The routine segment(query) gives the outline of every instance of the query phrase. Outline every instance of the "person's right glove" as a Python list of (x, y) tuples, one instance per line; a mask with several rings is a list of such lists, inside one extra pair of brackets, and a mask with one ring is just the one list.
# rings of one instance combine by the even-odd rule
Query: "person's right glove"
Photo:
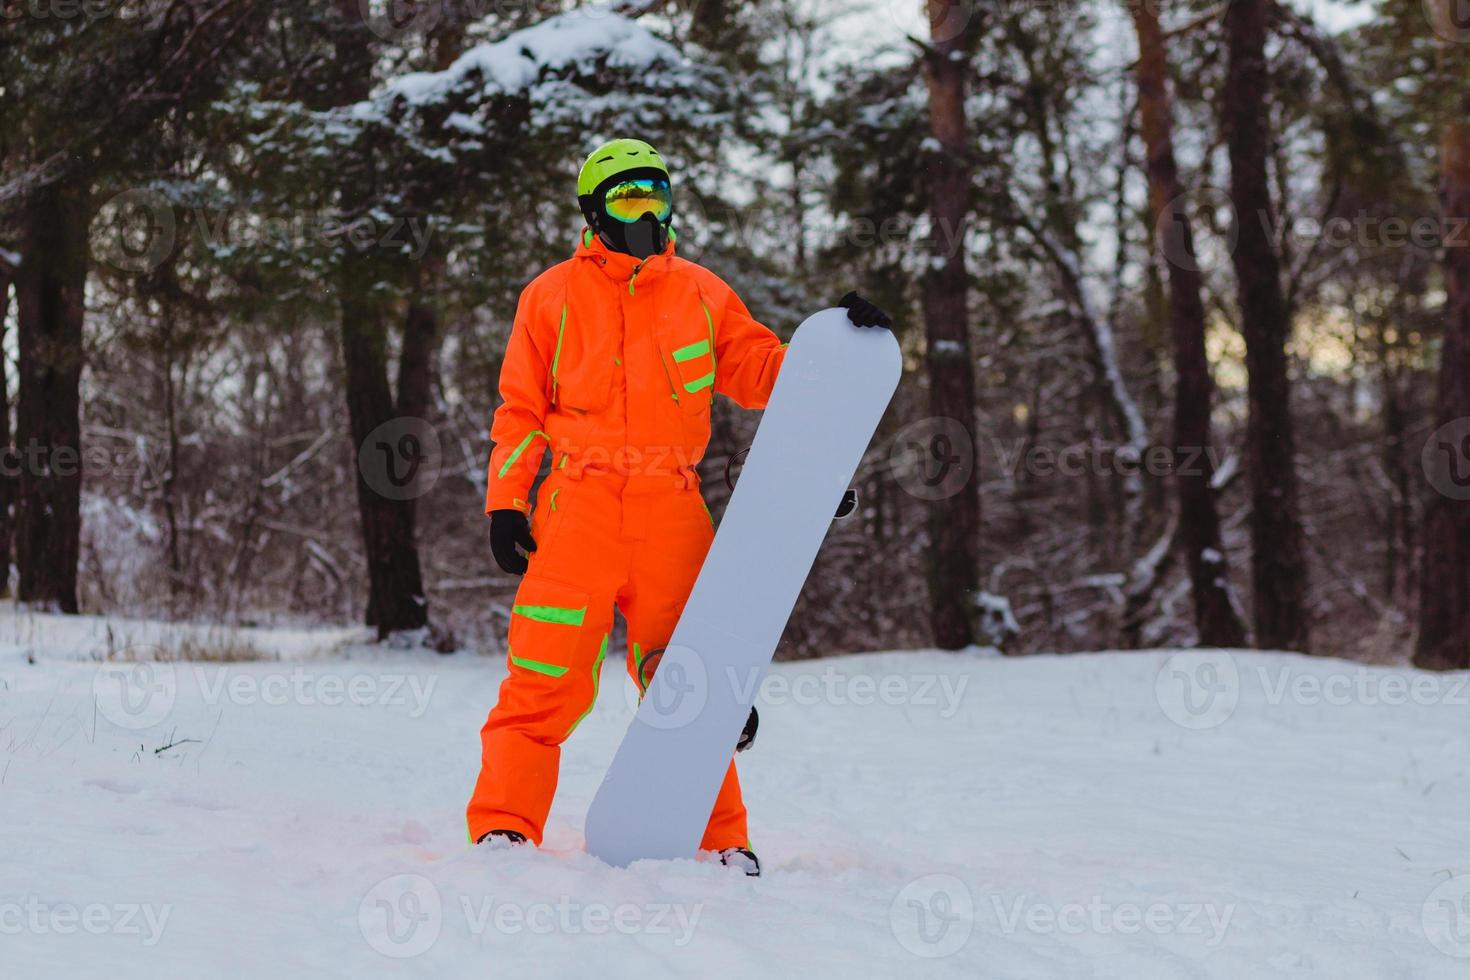
[(850, 322), (859, 327), (879, 327), (892, 330), (892, 321), (888, 314), (854, 291), (849, 291), (838, 301), (837, 306), (847, 309)]
[(759, 721), (758, 712), (753, 705), (749, 715), (736, 746), (736, 752), (744, 752), (752, 746), (756, 737)]
[(516, 549), (518, 545), (528, 553), (536, 551), (536, 544), (530, 532), (528, 518), (522, 511), (515, 509), (499, 509), (491, 512), (491, 545), (493, 556), (501, 569), (515, 575), (523, 575), (528, 569), (528, 558)]

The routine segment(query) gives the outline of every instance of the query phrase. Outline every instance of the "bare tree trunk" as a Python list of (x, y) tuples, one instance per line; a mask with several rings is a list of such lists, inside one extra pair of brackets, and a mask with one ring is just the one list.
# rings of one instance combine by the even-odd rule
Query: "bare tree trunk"
[(1286, 346), (1291, 328), (1280, 279), (1280, 262), (1269, 233), (1274, 224), (1268, 169), (1271, 136), (1267, 108), (1270, 81), (1265, 56), (1268, 0), (1232, 0), (1225, 13), (1228, 64), (1223, 113), (1231, 168), (1231, 194), (1237, 214), (1238, 240), (1232, 257), (1238, 282), (1240, 316), (1249, 376), (1249, 409), (1246, 456), (1252, 482), (1252, 571), (1256, 645), (1262, 648), (1308, 650), (1307, 572), (1294, 457), (1295, 449)]
[[(0, 469), (0, 596), (10, 596), (9, 579), (11, 564), (11, 507), (14, 494), (13, 466), (8, 465)], [(10, 400), (6, 373), (0, 364), (0, 458), (11, 464), (15, 460), (11, 443)], [(15, 271), (4, 259), (0, 257), (0, 350), (3, 350), (5, 330), (10, 306), (10, 297)]]
[[(1446, 293), (1441, 361), (1437, 392), (1435, 445), (1428, 449), (1439, 467), (1433, 482), (1437, 491), (1428, 504), (1424, 523), (1419, 628), (1414, 664), (1426, 669), (1462, 669), (1470, 667), (1470, 246), (1462, 234), (1444, 237), (1444, 274)], [(1470, 212), (1470, 96), (1462, 96), (1459, 115), (1445, 122), (1440, 147), (1442, 228), (1464, 228)], [(1450, 25), (1449, 0), (1441, 0), (1439, 11)], [(1443, 57), (1465, 58), (1462, 45)]]
[[(970, 215), (972, 178), (965, 106), (966, 78), (970, 71), (967, 57), (977, 29), (973, 19), (958, 28), (950, 21), (959, 9), (942, 0), (926, 0), (932, 38), (925, 58), (931, 136), (940, 148), (930, 156), (929, 205), (933, 253), (923, 281), (923, 307), (926, 331), (931, 413), (934, 417), (956, 419), (961, 423), (978, 469), (978, 455), (974, 453), (975, 393), (968, 325), (968, 279), (964, 251), (964, 232)], [(933, 503), (930, 510), (929, 581), (931, 620), (935, 643), (943, 649), (959, 649), (974, 642), (972, 623), (978, 584), (980, 509), (978, 470), (953, 496)]]
[(19, 459), (15, 536), (20, 600), (52, 606), (67, 614), (78, 612), (77, 565), (79, 556), (81, 467), (79, 386), (83, 360), (82, 335), (87, 267), (88, 195), (85, 183), (68, 178), (35, 191), (23, 211), (22, 263), (17, 275), (19, 391), (16, 436)]
[(1238, 647), (1245, 644), (1245, 630), (1233, 606), (1213, 487), (1214, 468), (1211, 409), (1214, 388), (1205, 347), (1205, 318), (1199, 269), (1187, 259), (1195, 254), (1189, 216), (1175, 203), (1182, 195), (1172, 138), (1172, 112), (1168, 90), (1166, 48), (1155, 6), (1130, 3), (1140, 49), (1137, 71), (1142, 132), (1146, 147), (1151, 209), (1160, 250), (1168, 261), (1168, 313), (1173, 339), (1176, 384), (1174, 414), (1174, 481), (1179, 507), (1179, 533), (1191, 581), (1196, 628), (1201, 646)]
[[(373, 433), (398, 415), (389, 379), (388, 315), (371, 289), (384, 264), (370, 252), (357, 251), (344, 240), (337, 277), (345, 391), (354, 451), (362, 448)], [(380, 638), (397, 631), (420, 629), (428, 624), (428, 610), (415, 538), (415, 509), (413, 500), (389, 496), (375, 488), (356, 451), (353, 464), (369, 582), (366, 623), (376, 628)], [(355, 0), (336, 0), (339, 34), (335, 47), (338, 82), (334, 96), (340, 105), (366, 99), (371, 86), (374, 47)], [(351, 221), (363, 213), (371, 202), (371, 173), (345, 172), (339, 186), (344, 219)], [(395, 467), (396, 438), (390, 438), (382, 445), (384, 467)], [(369, 458), (376, 459), (377, 447), (368, 447)]]

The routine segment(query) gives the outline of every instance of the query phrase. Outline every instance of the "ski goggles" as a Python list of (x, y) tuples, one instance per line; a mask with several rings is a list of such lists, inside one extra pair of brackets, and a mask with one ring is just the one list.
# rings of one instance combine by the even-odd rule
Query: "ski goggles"
[(647, 214), (651, 214), (659, 222), (667, 221), (672, 212), (672, 192), (668, 179), (650, 178), (639, 178), (620, 182), (607, 189), (604, 198), (604, 209), (609, 216), (623, 223), (634, 223)]

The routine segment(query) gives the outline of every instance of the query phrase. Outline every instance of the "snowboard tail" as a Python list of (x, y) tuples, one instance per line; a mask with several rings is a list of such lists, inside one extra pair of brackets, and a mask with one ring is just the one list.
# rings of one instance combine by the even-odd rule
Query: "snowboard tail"
[(843, 310), (833, 308), (811, 315), (796, 331), (732, 497), (667, 649), (587, 814), (586, 839), (589, 853), (619, 867), (638, 859), (695, 857), (728, 765), (766, 671), (824, 537), (902, 374), (901, 353), (890, 330), (853, 327)]

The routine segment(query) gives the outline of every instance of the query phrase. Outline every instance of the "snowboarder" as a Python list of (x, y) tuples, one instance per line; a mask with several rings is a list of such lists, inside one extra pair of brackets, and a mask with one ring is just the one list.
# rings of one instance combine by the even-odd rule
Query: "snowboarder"
[[(592, 708), (617, 606), (628, 623), (628, 671), (645, 691), (713, 538), (712, 520), (699, 490), (698, 465), (709, 441), (711, 396), (722, 392), (747, 409), (765, 407), (787, 346), (753, 318), (731, 288), (709, 270), (675, 256), (670, 175), (658, 151), (639, 139), (616, 139), (595, 149), (580, 170), (576, 194), (586, 225), (574, 256), (537, 276), (521, 295), (498, 381), (503, 402), (494, 415), (486, 506), (494, 557), (504, 571), (524, 576), (514, 600), (508, 642), (509, 674), (481, 732), (483, 765), (466, 813), (470, 840), (502, 846), (540, 842), (558, 778), (560, 745)], [(759, 874), (732, 759), (700, 845), (748, 874)], [(891, 327), (888, 315), (853, 292), (840, 300), (855, 325)], [(548, 449), (552, 463), (532, 508), (531, 487)]]

